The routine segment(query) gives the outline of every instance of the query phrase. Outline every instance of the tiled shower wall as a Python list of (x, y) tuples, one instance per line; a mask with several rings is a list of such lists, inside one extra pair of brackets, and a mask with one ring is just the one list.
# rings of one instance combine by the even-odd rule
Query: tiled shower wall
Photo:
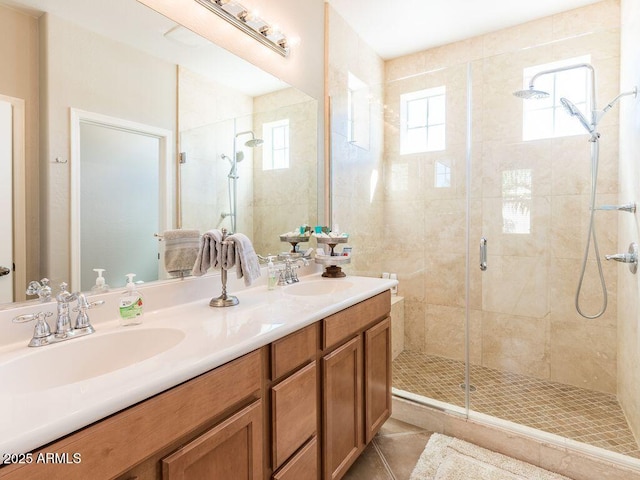
[[(626, 267), (620, 264), (618, 288), (619, 303), (618, 334), (618, 399), (626, 414), (629, 424), (637, 439), (640, 439), (640, 366), (640, 343), (638, 302), (640, 289), (639, 276), (630, 274)], [(634, 100), (628, 99), (620, 105), (621, 118), (620, 139), (620, 199), (626, 201), (640, 201), (640, 165), (639, 161), (640, 143), (640, 97)], [(640, 42), (640, 0), (622, 0), (621, 5), (622, 30), (621, 35), (621, 89), (628, 90), (634, 85), (640, 86), (640, 57), (638, 53)], [(639, 242), (640, 234), (637, 217), (623, 216), (620, 222), (618, 248), (623, 252), (631, 241)]]
[[(330, 16), (329, 82), (332, 105), (333, 217), (351, 236), (355, 252), (350, 270), (363, 275), (378, 275), (383, 271), (397, 272), (405, 302), (405, 348), (455, 359), (464, 359), (465, 317), (466, 195), (468, 179), (470, 187), (470, 359), (477, 364), (611, 393), (616, 393), (617, 266), (604, 264), (609, 300), (608, 312), (597, 320), (586, 320), (576, 313), (573, 300), (586, 239), (589, 215), (589, 146), (587, 135), (522, 142), (522, 101), (510, 95), (523, 85), (523, 68), (588, 54), (597, 73), (597, 96), (600, 107), (617, 95), (619, 87), (620, 4), (617, 0), (606, 1), (514, 27), (384, 62), (384, 85), (377, 83), (380, 61), (333, 10)], [(447, 89), (447, 149), (442, 152), (399, 155), (399, 97), (402, 93), (442, 85)], [(532, 169), (531, 234), (502, 234), (502, 171), (522, 168)], [(346, 79), (348, 70), (369, 84), (372, 89), (370, 150), (350, 144), (346, 138)], [(618, 113), (615, 109), (601, 122), (601, 148), (598, 204), (618, 203)], [(597, 212), (600, 255), (617, 252), (617, 212)], [(601, 300), (594, 261), (588, 264), (582, 307), (587, 313), (596, 312)], [(467, 95), (472, 94), (471, 179), (466, 176)], [(451, 166), (451, 187), (434, 187), (434, 167), (436, 160)], [(484, 235), (489, 239), (489, 269), (482, 274), (476, 265), (478, 240)], [(377, 114), (384, 115), (383, 122), (377, 123)]]
[[(471, 78), (472, 117), (470, 224), (470, 338), (472, 363), (611, 393), (616, 393), (617, 266), (603, 265), (610, 298), (606, 314), (595, 320), (587, 320), (576, 314), (573, 299), (585, 244), (589, 215), (589, 146), (587, 134), (524, 142), (522, 138), (522, 101), (510, 93), (523, 87), (523, 68), (589, 54), (597, 76), (597, 96), (600, 107), (617, 95), (619, 87), (619, 1), (608, 1), (386, 62), (385, 117), (385, 191), (384, 216), (387, 244), (383, 264), (398, 271), (406, 306), (405, 322), (406, 348), (456, 359), (464, 359), (465, 312), (466, 158), (467, 78)], [(399, 94), (445, 84), (447, 95), (447, 149), (442, 152), (408, 155), (399, 155)], [(532, 168), (531, 234), (506, 234), (502, 232), (502, 171)], [(600, 124), (601, 142), (598, 204), (613, 204), (618, 202), (618, 112), (613, 110)], [(600, 255), (617, 252), (617, 212), (597, 212)], [(583, 310), (596, 313), (601, 300), (594, 262), (589, 263), (584, 289)], [(434, 164), (437, 160), (451, 166), (451, 188), (434, 187)], [(482, 235), (489, 239), (489, 269), (482, 274), (476, 265), (477, 245)]]
[[(360, 39), (346, 22), (329, 5), (328, 10), (329, 34), (329, 48), (328, 89), (330, 98), (331, 122), (332, 201), (333, 223), (339, 225), (340, 230), (350, 234), (349, 245), (353, 247), (352, 263), (345, 268), (352, 273), (375, 276), (381, 273), (384, 260), (387, 256), (383, 214), (385, 207), (383, 185), (384, 172), (383, 157), (383, 98), (384, 64), (371, 48)], [(347, 93), (349, 72), (368, 85), (370, 99), (368, 140), (360, 144), (350, 141), (348, 135), (348, 108)]]

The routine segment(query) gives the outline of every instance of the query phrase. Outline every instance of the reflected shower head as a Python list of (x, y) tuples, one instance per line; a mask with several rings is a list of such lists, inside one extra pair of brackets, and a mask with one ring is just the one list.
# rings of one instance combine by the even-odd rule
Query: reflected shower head
[(264, 140), (258, 138), (254, 138), (250, 140), (249, 139), (246, 143), (245, 141), (245, 146), (252, 148), (254, 148), (260, 146), (264, 143)]
[(250, 134), (252, 138), (246, 142), (245, 143), (244, 145), (248, 147), (253, 148), (260, 146), (264, 143), (264, 140), (257, 138), (256, 139), (253, 131), (244, 131), (244, 132), (237, 133), (235, 137), (237, 138), (242, 135), (249, 134)]
[(593, 133), (594, 127), (590, 125), (582, 113), (571, 101), (566, 98), (562, 97), (560, 101), (564, 108), (567, 113), (571, 116), (577, 117), (577, 118), (586, 130), (590, 133)]
[(541, 99), (549, 97), (550, 95), (549, 93), (541, 90), (536, 90), (532, 87), (528, 88), (530, 89), (516, 91), (512, 93), (515, 96), (522, 99)]

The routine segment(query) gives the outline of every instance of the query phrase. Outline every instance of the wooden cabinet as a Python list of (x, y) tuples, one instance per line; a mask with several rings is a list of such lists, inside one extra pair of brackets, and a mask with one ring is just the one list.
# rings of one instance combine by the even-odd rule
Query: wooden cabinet
[(320, 468), (318, 460), (319, 454), (317, 437), (313, 437), (305, 446), (284, 465), (280, 470), (273, 474), (273, 480), (317, 480), (319, 476)]
[(322, 370), (323, 385), (322, 398), (323, 419), (322, 440), (323, 480), (339, 480), (346, 472), (391, 414), (391, 346), (389, 313), (390, 309), (390, 292), (385, 292), (324, 319)]
[(320, 475), (318, 441), (317, 436), (319, 420), (318, 394), (320, 381), (318, 372), (317, 359), (319, 352), (319, 343), (318, 338), (319, 322), (313, 324), (276, 341), (271, 346), (271, 377), (273, 381), (270, 388), (271, 414), (271, 479), (284, 480), (292, 479), (299, 480), (318, 480)]
[(212, 479), (245, 480), (262, 480), (263, 475), (262, 450), (262, 402), (258, 400), (252, 404), (203, 434), (162, 461), (162, 480), (193, 480)]
[(316, 362), (314, 362), (272, 388), (272, 410), (273, 470), (277, 469), (300, 447), (317, 432), (317, 394), (316, 387), (317, 383)]
[(362, 387), (362, 341), (361, 337), (356, 337), (323, 358), (322, 362), (323, 368), (323, 463), (324, 479), (332, 480), (341, 478), (360, 453), (364, 446), (362, 422), (363, 416)]
[(391, 416), (391, 394), (392, 382), (391, 359), (391, 328), (390, 317), (386, 317), (384, 320), (364, 332), (364, 352), (365, 360), (364, 379), (365, 401), (365, 442), (369, 443), (383, 424)]

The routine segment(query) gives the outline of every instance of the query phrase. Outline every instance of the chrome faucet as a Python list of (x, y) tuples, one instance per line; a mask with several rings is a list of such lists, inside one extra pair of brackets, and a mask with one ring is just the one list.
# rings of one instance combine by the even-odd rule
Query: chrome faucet
[[(13, 319), (13, 323), (23, 323), (36, 320), (33, 336), (28, 345), (31, 347), (36, 347), (60, 342), (66, 340), (90, 334), (95, 331), (89, 320), (88, 310), (98, 306), (104, 304), (104, 300), (93, 302), (88, 302), (84, 294), (67, 292), (67, 283), (60, 284), (60, 292), (56, 295), (57, 305), (57, 315), (55, 331), (52, 333), (46, 319), (54, 314), (51, 312), (40, 312), (33, 314), (27, 314), (18, 316)], [(75, 300), (78, 300), (78, 305), (72, 310), (78, 313), (74, 327), (72, 327), (69, 311), (70, 307), (69, 304)]]
[(44, 303), (51, 301), (52, 290), (49, 284), (49, 279), (43, 278), (39, 282), (34, 280), (29, 283), (26, 292), (27, 295), (38, 295), (40, 302)]
[(72, 330), (71, 322), (69, 312), (69, 303), (78, 299), (78, 293), (71, 293), (67, 291), (68, 285), (63, 282), (60, 286), (60, 292), (56, 295), (57, 305), (57, 313), (56, 328), (54, 332), (54, 337), (63, 339), (67, 337)]
[(293, 259), (289, 258), (285, 258), (284, 263), (284, 268), (280, 270), (280, 274), (278, 282), (279, 287), (285, 285), (299, 282), (296, 270), (302, 266), (298, 262), (305, 266), (309, 265), (309, 261), (305, 258), (299, 258)]

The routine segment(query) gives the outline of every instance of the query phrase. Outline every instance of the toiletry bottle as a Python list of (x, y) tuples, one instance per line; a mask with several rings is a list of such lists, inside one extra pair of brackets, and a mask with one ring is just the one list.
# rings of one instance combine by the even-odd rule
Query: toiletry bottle
[(272, 257), (269, 257), (268, 266), (268, 290), (274, 290), (277, 284), (277, 271), (274, 264), (273, 265)]
[(133, 281), (134, 274), (130, 273), (125, 276), (129, 279), (126, 285), (127, 290), (120, 299), (119, 309), (121, 320), (120, 322), (122, 326), (136, 325), (142, 323), (143, 305), (143, 300), (142, 296), (135, 288)]
[(110, 287), (106, 283), (105, 279), (103, 276), (104, 269), (96, 268), (92, 270), (98, 274), (95, 284), (91, 289), (93, 294), (100, 293), (104, 293), (108, 291)]

